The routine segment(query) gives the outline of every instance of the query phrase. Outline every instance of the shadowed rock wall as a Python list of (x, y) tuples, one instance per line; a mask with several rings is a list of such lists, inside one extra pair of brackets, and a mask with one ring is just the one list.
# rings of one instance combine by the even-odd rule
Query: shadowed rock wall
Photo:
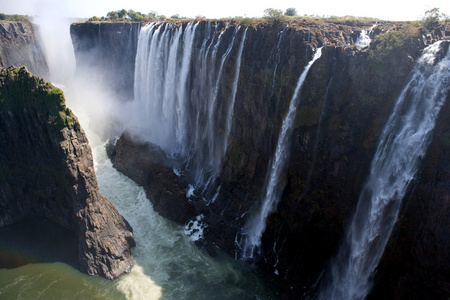
[(13, 67), (0, 71), (0, 227), (16, 223), (32, 218), (48, 219), (73, 232), (78, 237), (78, 262), (81, 270), (91, 275), (100, 275), (109, 279), (113, 279), (130, 270), (134, 263), (131, 257), (131, 248), (135, 245), (131, 227), (110, 202), (99, 193), (93, 163), (92, 153), (86, 136), (77, 119), (65, 105), (64, 97), (61, 91), (42, 79), (34, 76), (24, 67), (18, 68)]

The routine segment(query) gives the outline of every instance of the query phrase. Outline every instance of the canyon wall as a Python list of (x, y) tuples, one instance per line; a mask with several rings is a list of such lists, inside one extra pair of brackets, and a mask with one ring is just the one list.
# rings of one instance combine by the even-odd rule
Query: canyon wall
[(77, 119), (65, 105), (62, 91), (28, 72), (25, 67), (17, 68), (11, 67), (0, 71), (0, 166), (0, 184), (1, 196), (0, 226), (10, 225), (35, 217), (47, 219), (73, 232), (78, 237), (78, 259), (79, 267), (82, 271), (92, 275), (100, 275), (109, 279), (114, 279), (130, 269), (134, 263), (131, 257), (131, 247), (135, 246), (131, 227), (110, 202), (99, 193), (93, 163), (92, 153), (86, 136)]
[(0, 21), (0, 66), (7, 67), (14, 65), (15, 66), (26, 66), (29, 71), (38, 76), (45, 77), (48, 75), (48, 67), (44, 53), (38, 39), (39, 36), (38, 29), (29, 22), (5, 21)]
[(94, 82), (99, 85), (103, 85), (109, 89), (111, 93), (123, 101), (129, 100), (133, 99), (134, 66), (134, 59), (136, 55), (137, 40), (140, 28), (140, 23), (109, 23), (96, 22), (92, 23), (78, 23), (72, 24), (70, 29), (76, 56), (76, 71), (78, 76)]
[[(78, 256), (74, 265), (84, 272), (93, 275), (99, 275), (112, 280), (130, 269), (134, 263), (131, 257), (131, 247), (135, 246), (131, 227), (110, 202), (99, 193), (91, 150), (86, 136), (77, 119), (66, 106), (62, 92), (43, 79), (32, 75), (27, 69), (41, 76), (48, 76), (48, 69), (44, 54), (36, 36), (36, 29), (30, 23), (24, 22), (0, 21), (0, 28), (0, 85), (0, 227), (31, 221), (44, 222), (51, 221), (54, 227), (62, 227), (71, 232), (76, 239), (74, 251)], [(17, 68), (9, 65), (25, 66)]]
[[(281, 199), (268, 218), (259, 253), (252, 260), (274, 284), (281, 298), (315, 298), (322, 273), (337, 250), (357, 204), (359, 194), (368, 174), (369, 167), (381, 131), (423, 48), (436, 40), (448, 38), (450, 34), (443, 27), (429, 32), (414, 24), (381, 22), (370, 34), (375, 39), (368, 49), (355, 44), (360, 33), (373, 25), (355, 22), (301, 21), (295, 22), (253, 25), (246, 29), (232, 122), (219, 172), (213, 183), (200, 187), (188, 201), (178, 189), (188, 190), (189, 174), (174, 185), (189, 218), (194, 211), (204, 215), (205, 237), (197, 243), (213, 254), (217, 246), (239, 259), (243, 255), (239, 237), (250, 216), (255, 213), (264, 196), (263, 190), (276, 147), (279, 133), (299, 76), (317, 48), (322, 47), (322, 55), (312, 66), (301, 90), (290, 146), (288, 164), (279, 179)], [(413, 294), (439, 299), (450, 293), (448, 280), (449, 226), (447, 218), (449, 185), (447, 149), (448, 137), (447, 131), (449, 102), (447, 101), (440, 114), (430, 148), (404, 202), (399, 220), (378, 268), (377, 281), (371, 297), (383, 296), (406, 299)], [(196, 58), (212, 30), (222, 39), (216, 57), (222, 57), (230, 45), (234, 44), (224, 66), (217, 98), (218, 107), (214, 117), (217, 121), (217, 136), (226, 131), (225, 112), (232, 91), (238, 56), (238, 41), (243, 40), (244, 28), (237, 29), (238, 24), (231, 22), (202, 22), (197, 25), (192, 55)], [(89, 53), (93, 49), (108, 49), (99, 65), (114, 60), (120, 51), (126, 54), (113, 64), (128, 64), (132, 60), (124, 47), (115, 49), (113, 43), (99, 44), (98, 38), (88, 36), (86, 32), (101, 28), (97, 23), (85, 23), (85, 27), (73, 26), (71, 31), (79, 65), (90, 60)], [(132, 167), (124, 165), (130, 144), (126, 135), (123, 142), (117, 142), (112, 162), (132, 178), (146, 178), (142, 174), (154, 172), (151, 165), (132, 161)], [(142, 182), (152, 187), (147, 189), (150, 200), (158, 202), (164, 201), (164, 193), (172, 193), (161, 176), (151, 176), (157, 182)], [(99, 36), (111, 36), (102, 40), (112, 41), (118, 36), (118, 31), (107, 29), (106, 24)], [(177, 213), (177, 220), (183, 220), (170, 204), (159, 213), (169, 217)], [(189, 71), (188, 90), (195, 89), (194, 62)], [(146, 152), (155, 157), (155, 165), (168, 160), (153, 152)], [(135, 35), (128, 35), (133, 42)]]

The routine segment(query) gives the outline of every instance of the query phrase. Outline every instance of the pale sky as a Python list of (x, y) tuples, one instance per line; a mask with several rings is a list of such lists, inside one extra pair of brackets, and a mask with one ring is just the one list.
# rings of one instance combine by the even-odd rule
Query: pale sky
[[(292, 7), (296, 9), (299, 15), (340, 16), (350, 15), (357, 16), (375, 17), (384, 20), (403, 21), (420, 19), (426, 10), (437, 7), (443, 13), (450, 15), (450, 0), (380, 0), (376, 1), (336, 0), (309, 1), (273, 0), (246, 1), (242, 0), (211, 1), (201, 0), (0, 0), (0, 13), (13, 14), (26, 14), (31, 15), (48, 14), (49, 10), (59, 14), (59, 16), (78, 17), (106, 16), (107, 12), (118, 10), (123, 8), (127, 10), (131, 9), (144, 13), (155, 11), (159, 14), (169, 17), (175, 14), (188, 17), (205, 16), (209, 18), (222, 18), (238, 16), (255, 17), (263, 16), (265, 8), (271, 8), (280, 9), (284, 12), (288, 8)], [(47, 11), (42, 14), (42, 10)]]

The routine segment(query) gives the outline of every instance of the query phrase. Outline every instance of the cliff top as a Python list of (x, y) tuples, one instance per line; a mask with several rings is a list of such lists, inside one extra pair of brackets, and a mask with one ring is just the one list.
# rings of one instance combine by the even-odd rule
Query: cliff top
[(27, 107), (47, 116), (47, 124), (61, 128), (70, 123), (76, 122), (77, 118), (65, 104), (64, 96), (62, 91), (43, 79), (32, 75), (25, 66), (18, 68), (13, 66), (0, 71), (0, 86), (3, 87), (0, 96), (0, 108), (10, 111), (15, 111), (23, 109), (23, 107)]

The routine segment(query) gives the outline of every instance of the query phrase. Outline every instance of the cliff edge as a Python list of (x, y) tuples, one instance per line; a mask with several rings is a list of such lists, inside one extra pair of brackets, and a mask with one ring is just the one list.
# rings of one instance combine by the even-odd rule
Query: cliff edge
[(134, 263), (131, 257), (131, 248), (135, 245), (131, 227), (108, 200), (100, 194), (94, 170), (91, 150), (86, 136), (77, 119), (65, 105), (64, 97), (61, 91), (42, 79), (34, 76), (24, 67), (18, 68), (12, 67), (0, 71), (0, 227), (21, 222), (30, 218), (40, 218), (49, 220), (73, 232), (78, 237), (78, 261), (80, 270), (91, 275), (99, 275), (111, 280), (130, 270)]

